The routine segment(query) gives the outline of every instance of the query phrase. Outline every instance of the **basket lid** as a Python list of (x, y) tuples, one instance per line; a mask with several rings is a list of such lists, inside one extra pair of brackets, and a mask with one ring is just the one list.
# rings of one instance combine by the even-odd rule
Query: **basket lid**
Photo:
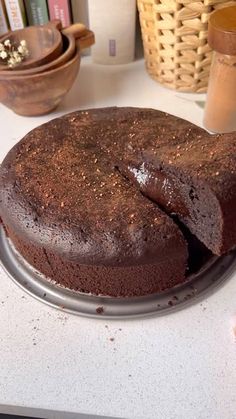
[(208, 28), (208, 42), (211, 48), (223, 54), (232, 55), (236, 55), (236, 6), (232, 6), (230, 7), (226, 7), (216, 11), (210, 16)]

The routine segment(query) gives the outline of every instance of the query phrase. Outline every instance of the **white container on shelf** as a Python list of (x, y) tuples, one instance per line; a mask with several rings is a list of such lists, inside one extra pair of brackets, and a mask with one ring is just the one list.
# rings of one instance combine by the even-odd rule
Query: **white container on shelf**
[(134, 60), (135, 50), (135, 33), (136, 11), (136, 0), (89, 0), (89, 16), (90, 28), (95, 32), (95, 44), (92, 48), (92, 58), (95, 63), (104, 64), (123, 64), (128, 63)]

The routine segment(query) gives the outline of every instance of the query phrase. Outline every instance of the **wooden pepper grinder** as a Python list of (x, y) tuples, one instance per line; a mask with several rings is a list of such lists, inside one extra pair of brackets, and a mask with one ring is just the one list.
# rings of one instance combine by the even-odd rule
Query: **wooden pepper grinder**
[(208, 42), (213, 51), (213, 55), (210, 73), (203, 125), (204, 124), (205, 128), (215, 133), (223, 133), (236, 131), (236, 6), (222, 8), (212, 14), (209, 21), (208, 38)]

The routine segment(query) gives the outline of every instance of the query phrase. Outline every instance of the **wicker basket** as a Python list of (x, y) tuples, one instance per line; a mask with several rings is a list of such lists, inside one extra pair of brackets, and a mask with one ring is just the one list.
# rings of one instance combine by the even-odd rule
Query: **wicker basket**
[(207, 30), (209, 15), (216, 9), (231, 5), (235, 5), (236, 1), (215, 0), (196, 1), (182, 0), (138, 0), (138, 6), (147, 70), (152, 77), (161, 83), (170, 88), (185, 92), (205, 92), (207, 87), (208, 78), (211, 59), (211, 51), (207, 41)]

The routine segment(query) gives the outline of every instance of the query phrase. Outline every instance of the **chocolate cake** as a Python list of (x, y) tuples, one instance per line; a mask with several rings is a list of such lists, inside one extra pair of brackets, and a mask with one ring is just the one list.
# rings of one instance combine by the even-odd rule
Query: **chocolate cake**
[(87, 293), (112, 296), (139, 296), (163, 291), (185, 281), (188, 257), (188, 245), (179, 226), (166, 212), (175, 213), (210, 249), (219, 254), (236, 246), (236, 227), (233, 218), (236, 206), (235, 135), (213, 136), (187, 122), (157, 111), (131, 108), (108, 108), (76, 112), (54, 120), (32, 131), (9, 152), (0, 169), (0, 216), (7, 233), (17, 249), (28, 262), (50, 279), (65, 287)]
[[(23, 257), (42, 273), (64, 286), (87, 293), (115, 296), (135, 296), (158, 292), (184, 281), (188, 255), (186, 243), (181, 232), (172, 220), (155, 205), (141, 195), (115, 168), (112, 160), (99, 146), (100, 132), (85, 113), (63, 117), (38, 128), (30, 133), (12, 149), (2, 164), (1, 171), (0, 214), (9, 236)], [(109, 133), (111, 140), (113, 142), (113, 133)], [(109, 110), (104, 114), (109, 117)]]
[(217, 135), (210, 135), (204, 130), (188, 122), (167, 114), (152, 110), (137, 110), (131, 112), (133, 120), (126, 114), (130, 123), (129, 128), (122, 134), (122, 145), (123, 151), (120, 163), (117, 163), (121, 170), (132, 182), (138, 185), (143, 194), (155, 201), (167, 212), (177, 214), (181, 222), (216, 255), (221, 255), (233, 249), (236, 245), (236, 133)]

